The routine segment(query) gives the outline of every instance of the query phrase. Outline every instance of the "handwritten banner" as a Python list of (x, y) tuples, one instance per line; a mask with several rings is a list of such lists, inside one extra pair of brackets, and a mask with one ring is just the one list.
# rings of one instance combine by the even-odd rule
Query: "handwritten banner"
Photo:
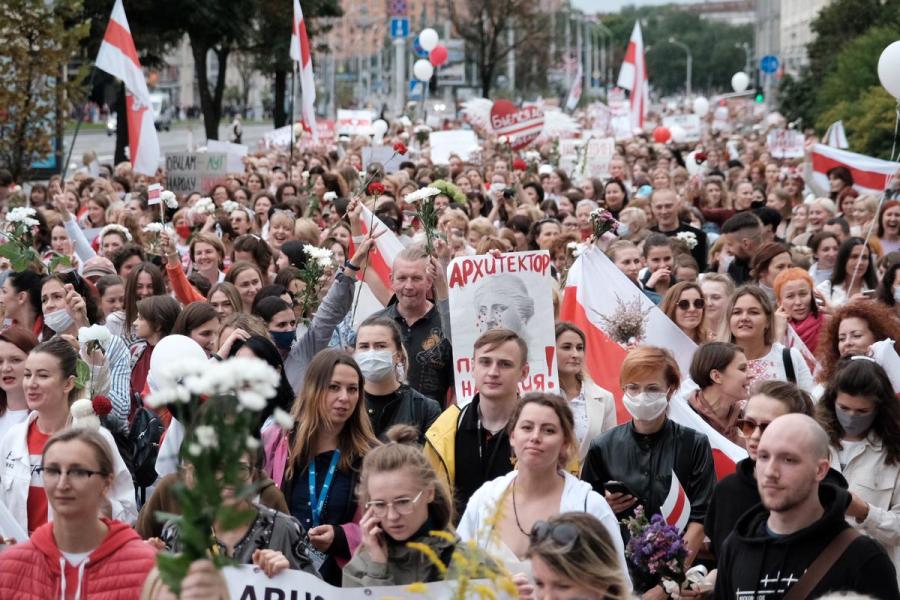
[(804, 156), (804, 137), (802, 132), (795, 130), (787, 129), (771, 130), (767, 137), (767, 146), (771, 155), (776, 158), (799, 158)]
[(167, 179), (166, 188), (171, 191), (178, 193), (187, 193), (196, 192), (207, 193), (211, 191), (214, 186), (224, 182), (228, 171), (228, 158), (225, 152), (211, 152), (207, 153), (193, 152), (166, 153), (166, 175)]

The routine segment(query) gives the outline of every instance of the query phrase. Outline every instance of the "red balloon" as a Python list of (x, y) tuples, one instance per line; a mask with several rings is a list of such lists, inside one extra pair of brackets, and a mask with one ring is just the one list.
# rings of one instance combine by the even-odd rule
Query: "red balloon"
[(436, 67), (439, 67), (446, 63), (448, 59), (448, 52), (446, 46), (442, 44), (437, 44), (431, 51), (429, 55), (429, 59), (432, 65)]
[(671, 131), (667, 127), (661, 126), (657, 126), (653, 131), (652, 136), (655, 141), (659, 143), (664, 143), (670, 140), (672, 136)]

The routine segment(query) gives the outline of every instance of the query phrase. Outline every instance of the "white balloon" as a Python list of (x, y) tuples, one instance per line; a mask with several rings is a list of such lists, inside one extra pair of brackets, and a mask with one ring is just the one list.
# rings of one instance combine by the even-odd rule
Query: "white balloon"
[(708, 99), (704, 97), (700, 96), (695, 99), (693, 103), (693, 112), (699, 116), (703, 116), (707, 114), (709, 110), (710, 106)]
[(387, 122), (382, 119), (378, 119), (372, 123), (372, 129), (376, 136), (383, 136), (387, 132), (388, 128)]
[(687, 133), (685, 129), (679, 125), (673, 125), (670, 129), (672, 141), (676, 143), (684, 143)]
[(749, 77), (745, 72), (739, 71), (733, 75), (731, 82), (734, 91), (738, 93), (744, 92), (748, 87), (750, 82)]
[(434, 68), (428, 59), (418, 59), (413, 66), (413, 72), (415, 77), (420, 81), (429, 81), (433, 74)]
[(438, 34), (433, 28), (426, 28), (419, 33), (419, 43), (423, 50), (429, 52), (435, 48), (440, 40)]
[(882, 53), (879, 59), (877, 67), (877, 72), (881, 83), (885, 90), (894, 97), (900, 100), (900, 39), (887, 46)]

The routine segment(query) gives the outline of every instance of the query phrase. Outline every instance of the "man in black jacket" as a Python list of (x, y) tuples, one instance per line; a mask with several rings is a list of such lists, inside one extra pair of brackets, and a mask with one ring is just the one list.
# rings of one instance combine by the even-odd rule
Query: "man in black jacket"
[[(718, 600), (781, 599), (801, 579), (816, 559), (840, 533), (849, 527), (845, 519), (846, 491), (829, 485), (819, 485), (829, 470), (829, 449), (827, 433), (811, 418), (800, 414), (789, 414), (775, 419), (767, 428), (760, 441), (756, 466), (756, 476), (762, 503), (741, 517), (734, 532), (723, 544), (714, 597)], [(893, 600), (900, 598), (894, 566), (883, 548), (870, 538), (860, 534), (813, 586), (809, 597), (816, 598), (833, 591), (856, 592), (880, 599)]]
[(738, 286), (751, 281), (751, 275), (750, 262), (756, 251), (763, 243), (763, 225), (760, 219), (751, 211), (743, 211), (736, 214), (726, 221), (721, 230), (721, 234), (725, 240), (726, 249), (734, 258), (728, 269), (728, 273)]

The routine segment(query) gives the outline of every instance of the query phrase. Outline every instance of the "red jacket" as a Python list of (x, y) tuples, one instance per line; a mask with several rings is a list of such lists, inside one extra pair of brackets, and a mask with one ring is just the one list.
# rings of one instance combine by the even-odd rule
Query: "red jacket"
[(119, 521), (103, 519), (109, 530), (103, 541), (79, 567), (72, 567), (60, 553), (53, 536), (53, 521), (38, 528), (28, 542), (13, 546), (0, 554), (0, 598), (13, 598), (20, 600), (133, 600), (139, 599), (146, 577), (155, 564), (156, 551), (139, 537), (131, 527)]

